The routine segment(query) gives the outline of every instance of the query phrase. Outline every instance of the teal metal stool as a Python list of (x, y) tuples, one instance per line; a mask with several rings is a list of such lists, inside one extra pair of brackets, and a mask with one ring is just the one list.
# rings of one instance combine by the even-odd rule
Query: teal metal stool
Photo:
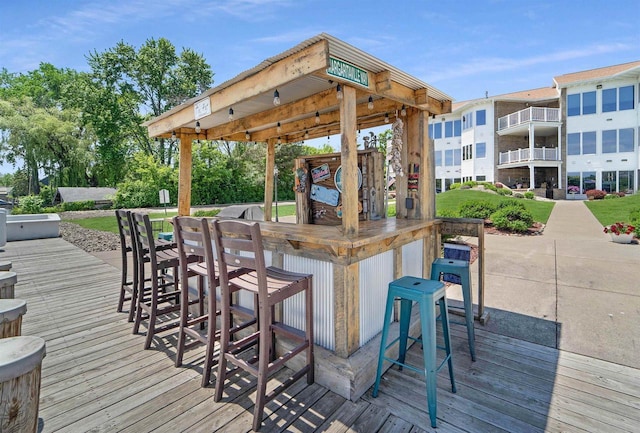
[[(419, 373), (425, 376), (426, 380), (427, 400), (431, 426), (435, 429), (437, 406), (436, 383), (437, 373), (447, 361), (453, 394), (456, 392), (452, 364), (446, 295), (446, 289), (443, 283), (410, 276), (406, 276), (389, 283), (387, 300), (379, 354), (376, 379), (372, 395), (377, 398), (382, 372), (383, 364), (385, 360)], [(405, 363), (408, 338), (417, 341), (421, 340), (409, 336), (409, 330), (411, 311), (413, 301), (419, 303), (421, 325), (424, 366), (420, 368)], [(401, 304), (399, 337), (386, 345), (392, 313), (395, 298), (400, 298)], [(440, 304), (440, 319), (442, 326), (445, 347), (438, 347), (436, 343), (436, 303)], [(398, 341), (399, 343), (399, 355), (397, 360), (386, 357), (385, 352)], [(446, 350), (446, 356), (440, 365), (436, 367), (436, 352), (437, 348)]]
[(474, 316), (472, 296), (470, 271), (468, 262), (464, 260), (451, 259), (445, 258), (438, 258), (433, 261), (431, 268), (431, 279), (438, 281), (443, 274), (450, 274), (457, 275), (461, 281), (464, 309), (465, 323), (461, 323), (467, 326), (468, 342), (472, 361), (476, 361), (475, 350)]

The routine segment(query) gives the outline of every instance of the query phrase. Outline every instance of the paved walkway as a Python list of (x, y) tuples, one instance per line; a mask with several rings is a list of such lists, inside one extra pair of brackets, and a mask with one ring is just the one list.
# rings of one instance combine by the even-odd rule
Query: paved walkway
[(485, 303), (489, 308), (491, 316), (485, 327), (491, 331), (630, 366), (640, 369), (640, 244), (623, 245), (611, 242), (610, 237), (603, 233), (601, 226), (582, 201), (557, 201), (542, 236), (527, 237), (486, 235), (486, 282)]

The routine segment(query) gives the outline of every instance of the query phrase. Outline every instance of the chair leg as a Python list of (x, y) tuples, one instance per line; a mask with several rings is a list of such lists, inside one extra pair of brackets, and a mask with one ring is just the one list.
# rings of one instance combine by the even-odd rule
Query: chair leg
[(386, 345), (393, 306), (393, 296), (388, 295), (387, 300), (384, 318), (383, 328), (381, 338), (377, 370), (376, 379), (372, 393), (372, 395), (374, 398), (378, 396), (379, 387), (381, 378), (384, 360), (386, 349)]
[(151, 345), (155, 332), (156, 320), (158, 304), (158, 277), (153, 275), (152, 280), (151, 306), (150, 308), (149, 319), (146, 337), (144, 347), (144, 349), (148, 349)]
[(253, 430), (258, 431), (261, 425), (266, 401), (266, 387), (269, 376), (269, 367), (271, 346), (273, 341), (273, 334), (270, 330), (270, 324), (272, 320), (270, 316), (271, 308), (267, 307), (261, 310), (259, 348), (258, 371), (255, 409), (254, 407)]
[(142, 310), (141, 306), (144, 301), (145, 288), (144, 286), (145, 282), (144, 263), (140, 264), (139, 262), (138, 271), (138, 285), (137, 302), (135, 310), (135, 320), (133, 330), (133, 334), (138, 334), (141, 321), (142, 317)]
[(221, 297), (223, 303), (222, 307), (220, 337), (220, 353), (218, 363), (218, 369), (214, 397), (214, 401), (217, 402), (221, 400), (226, 379), (226, 372), (227, 360), (226, 355), (230, 341), (230, 309), (229, 300)]
[(138, 300), (138, 293), (140, 289), (139, 286), (139, 270), (137, 265), (137, 261), (134, 257), (133, 266), (133, 275), (132, 290), (131, 301), (128, 320), (130, 322), (134, 322), (135, 312)]
[(425, 300), (420, 303), (420, 312), (423, 343), (424, 372), (426, 380), (427, 401), (431, 427), (436, 428), (437, 400), (437, 384), (436, 380), (437, 376), (436, 361), (436, 342), (435, 319), (435, 305)]
[[(408, 339), (411, 313), (412, 301), (407, 299), (401, 299), (400, 303), (401, 307), (400, 312), (399, 335), (399, 346), (398, 361), (403, 364), (405, 363)], [(398, 369), (402, 370), (402, 365), (400, 365)]]
[(307, 374), (307, 384), (314, 384), (314, 340), (313, 317), (313, 305), (312, 282), (310, 276), (309, 287), (305, 292), (306, 312), (306, 318), (305, 331), (308, 344), (306, 356), (307, 356), (307, 364), (309, 367)]
[(472, 361), (476, 361), (475, 350), (475, 342), (474, 319), (473, 305), (471, 285), (470, 276), (468, 272), (461, 276), (461, 280), (463, 291), (463, 298), (465, 314), (465, 321), (467, 329), (469, 347)]
[[(202, 387), (206, 387), (210, 383), (211, 377), (211, 371), (213, 367), (213, 360), (215, 348), (216, 318), (216, 297), (215, 288), (213, 288), (213, 292), (211, 288), (207, 297), (208, 303), (207, 336), (207, 340), (204, 365), (203, 368), (203, 372)], [(221, 360), (224, 356), (221, 348), (220, 353), (220, 358)]]
[(440, 314), (443, 332), (443, 337), (445, 345), (447, 359), (450, 379), (453, 393), (456, 393), (456, 389), (453, 370), (452, 354), (450, 340), (450, 336), (448, 314), (448, 307), (447, 302), (445, 297), (439, 300)]
[(180, 322), (178, 336), (178, 340), (176, 356), (175, 365), (176, 367), (180, 367), (182, 365), (184, 350), (186, 336), (184, 331), (187, 326), (189, 316), (188, 305), (189, 305), (188, 298), (188, 290), (182, 290), (181, 294), (182, 298), (182, 302), (180, 306)]

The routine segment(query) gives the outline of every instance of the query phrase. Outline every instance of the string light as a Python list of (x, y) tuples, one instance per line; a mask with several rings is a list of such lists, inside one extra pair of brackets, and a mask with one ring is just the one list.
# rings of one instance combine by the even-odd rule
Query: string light
[(389, 123), (389, 117), (388, 113), (385, 113), (384, 122), (385, 123)]
[(340, 84), (337, 84), (336, 91), (337, 92), (336, 95), (337, 99), (340, 100), (343, 98), (343, 94), (342, 89)]
[(369, 110), (372, 110), (374, 107), (374, 105), (372, 96), (369, 96), (368, 100), (368, 104), (367, 106)]
[(403, 104), (401, 108), (400, 114), (404, 117), (407, 114), (405, 105)]
[(277, 89), (274, 91), (274, 95), (273, 102), (274, 106), (277, 106), (281, 104), (281, 103), (278, 90)]
[(176, 135), (175, 131), (172, 131), (171, 139), (172, 138), (174, 140), (176, 139)]
[(276, 129), (277, 133), (280, 133), (282, 129), (281, 127), (281, 123), (279, 122), (277, 123), (277, 127)]
[(320, 122), (320, 115), (318, 111), (316, 111), (315, 116), (315, 124), (319, 124)]
[(281, 144), (282, 143), (281, 138), (282, 137), (278, 137), (277, 142), (277, 144)]
[(245, 138), (246, 140), (250, 140), (250, 135), (249, 131), (246, 131), (245, 134)]
[(199, 121), (197, 121), (196, 120), (195, 131), (198, 135), (201, 131), (201, 126)]
[(304, 135), (304, 139), (309, 139), (309, 134), (308, 130), (306, 130)]
[(232, 121), (234, 118), (234, 112), (233, 108), (229, 108), (228, 117), (229, 121)]

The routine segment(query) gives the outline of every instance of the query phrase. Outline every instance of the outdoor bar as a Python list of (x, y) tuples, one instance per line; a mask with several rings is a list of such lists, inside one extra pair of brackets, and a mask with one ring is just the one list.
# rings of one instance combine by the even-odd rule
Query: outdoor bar
[[(388, 283), (406, 274), (429, 278), (431, 261), (440, 255), (440, 221), (435, 218), (434, 151), (427, 134), (429, 117), (451, 112), (451, 98), (433, 87), (326, 33), (311, 38), (189, 101), (145, 123), (151, 137), (175, 137), (180, 139), (179, 215), (190, 215), (191, 143), (198, 139), (265, 142), (267, 156), (264, 207), (265, 222), (260, 222), (268, 263), (293, 271), (313, 274), (314, 326), (316, 349), (316, 381), (343, 396), (355, 400), (373, 384)], [(327, 156), (327, 162), (302, 158), (295, 161), (297, 224), (272, 222), (275, 158), (276, 145), (340, 134), (341, 152)], [(357, 149), (357, 131), (387, 124), (393, 128), (393, 139), (387, 157), (396, 177), (396, 218), (386, 218), (385, 199), (387, 181), (383, 175), (385, 161), (374, 149)], [(301, 320), (302, 303), (293, 298), (285, 303), (280, 313), (284, 321), (293, 325)], [(340, 183), (335, 191), (330, 184), (340, 171)]]

